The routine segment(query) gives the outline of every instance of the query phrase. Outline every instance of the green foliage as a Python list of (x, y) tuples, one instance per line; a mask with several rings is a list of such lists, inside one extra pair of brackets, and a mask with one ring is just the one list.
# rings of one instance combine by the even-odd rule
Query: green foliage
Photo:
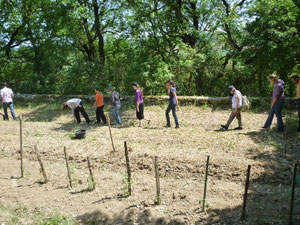
[(233, 1), (205, 0), (169, 1), (131, 0), (109, 1), (98, 0), (96, 6), (92, 0), (77, 1), (23, 0), (0, 1), (0, 81), (4, 80), (18, 93), (81, 94), (93, 94), (93, 86), (97, 83), (104, 91), (109, 83), (114, 86), (123, 94), (133, 94), (131, 82), (136, 81), (141, 84), (145, 95), (166, 95), (165, 82), (170, 79), (177, 81), (178, 95), (197, 95), (226, 96), (226, 87), (231, 83), (248, 96), (270, 96), (271, 88), (266, 77), (271, 73), (275, 73), (285, 80), (287, 95), (294, 96), (294, 86), (287, 80), (290, 73), (300, 73), (299, 64), (300, 47), (299, 32), (300, 25), (299, 0), (277, 0)]
[(54, 216), (41, 218), (39, 220), (39, 224), (42, 225), (70, 225), (74, 224), (74, 223), (73, 219), (67, 217), (59, 214)]
[(161, 204), (161, 195), (156, 195), (155, 197), (154, 204), (157, 205)]
[(93, 191), (95, 189), (96, 185), (96, 183), (94, 177), (93, 177), (90, 175), (87, 180), (88, 182), (88, 183), (87, 191)]
[(123, 180), (122, 181), (123, 185), (122, 185), (121, 189), (123, 192), (125, 197), (126, 197), (130, 196), (129, 189), (130, 186), (131, 188), (133, 181), (132, 183), (132, 179), (131, 177), (131, 182), (128, 181), (128, 175), (127, 172), (124, 176)]

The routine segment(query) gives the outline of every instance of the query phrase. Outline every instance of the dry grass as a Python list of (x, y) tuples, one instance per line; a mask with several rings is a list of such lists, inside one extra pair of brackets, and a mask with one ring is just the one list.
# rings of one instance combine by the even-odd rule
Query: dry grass
[[(286, 116), (289, 125), (287, 151), (284, 156), (285, 140), (284, 134), (279, 134), (274, 130), (267, 132), (259, 131), (266, 118), (266, 113), (243, 113), (244, 130), (223, 132), (218, 128), (228, 120), (229, 111), (213, 111), (207, 107), (184, 106), (178, 114), (181, 129), (165, 128), (164, 106), (152, 106), (146, 107), (145, 115), (152, 120), (151, 124), (138, 128), (134, 110), (128, 108), (122, 112), (124, 126), (120, 128), (113, 127), (112, 131), (117, 151), (113, 153), (107, 126), (98, 126), (76, 125), (70, 112), (62, 112), (57, 104), (48, 104), (16, 109), (17, 113), (22, 113), (24, 117), (24, 128), (25, 178), (21, 179), (10, 178), (19, 176), (19, 125), (18, 121), (0, 122), (0, 190), (2, 194), (0, 201), (5, 206), (23, 205), (30, 211), (37, 209), (49, 213), (56, 211), (75, 217), (79, 223), (88, 224), (92, 220), (100, 224), (202, 224), (239, 224), (246, 169), (248, 164), (252, 165), (246, 224), (286, 224), (290, 192), (290, 182), (293, 161), (300, 158), (297, 149), (300, 137), (294, 132), (296, 121)], [(130, 145), (130, 161), (133, 173), (133, 196), (123, 199), (122, 181), (125, 176), (126, 169), (123, 143), (126, 139)], [(161, 179), (162, 206), (154, 206), (155, 192), (155, 183), (153, 165), (153, 159), (155, 155), (159, 156)], [(207, 198), (209, 209), (202, 213), (199, 202), (202, 198), (205, 163), (207, 154), (211, 157)], [(34, 144), (37, 144), (46, 168), (50, 182), (44, 185), (38, 183), (41, 177), (34, 152)], [(88, 173), (86, 158), (88, 155), (91, 159), (97, 184), (95, 191), (86, 193)], [(63, 152), (63, 146), (66, 146), (71, 164), (74, 188), (71, 192), (67, 187), (68, 183)], [(85, 140), (71, 140), (72, 131), (78, 128), (88, 129)], [(94, 109), (88, 108), (89, 115), (94, 119)]]

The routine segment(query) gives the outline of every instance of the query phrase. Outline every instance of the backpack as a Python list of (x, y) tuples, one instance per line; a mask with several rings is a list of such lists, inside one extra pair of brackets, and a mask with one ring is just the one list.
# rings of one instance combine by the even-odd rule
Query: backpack
[(246, 111), (249, 109), (250, 109), (251, 105), (250, 101), (248, 100), (247, 96), (242, 96), (242, 106), (241, 111), (245, 112)]

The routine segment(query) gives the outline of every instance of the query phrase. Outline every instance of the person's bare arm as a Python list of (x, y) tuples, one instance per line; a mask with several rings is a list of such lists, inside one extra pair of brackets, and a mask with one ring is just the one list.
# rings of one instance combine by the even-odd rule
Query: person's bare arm
[(278, 98), (277, 97), (273, 99), (271, 103), (271, 110), (273, 108), (276, 103)]
[(96, 95), (95, 100), (93, 105), (94, 107), (97, 106), (97, 97)]
[(138, 113), (139, 111), (139, 106), (140, 102), (138, 100), (136, 103), (136, 109)]

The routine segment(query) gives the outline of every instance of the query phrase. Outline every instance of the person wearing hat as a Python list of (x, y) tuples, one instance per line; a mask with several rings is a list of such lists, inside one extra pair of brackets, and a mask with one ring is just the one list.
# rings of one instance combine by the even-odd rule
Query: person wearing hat
[(269, 80), (270, 82), (273, 86), (273, 94), (272, 98), (271, 105), (268, 117), (262, 129), (270, 129), (274, 115), (275, 114), (277, 118), (277, 128), (278, 132), (283, 132), (284, 130), (284, 126), (282, 118), (282, 114), (281, 112), (284, 105), (285, 98), (284, 93), (284, 85), (285, 85), (284, 81), (278, 78), (275, 74), (271, 74), (270, 76), (269, 74)]
[(97, 108), (96, 109), (96, 123), (100, 124), (102, 118), (103, 123), (106, 124), (107, 124), (106, 117), (105, 117), (103, 109), (104, 109), (104, 99), (103, 95), (100, 90), (99, 86), (95, 86), (94, 89), (96, 95), (95, 98), (95, 104)]
[(83, 101), (81, 99), (77, 98), (72, 98), (74, 99), (69, 99), (68, 101), (63, 103), (63, 109), (68, 109), (68, 108), (72, 109), (74, 115), (78, 124), (82, 123), (81, 122), (80, 114), (79, 114), (80, 112), (85, 119), (87, 124), (90, 124), (91, 122), (83, 106)]
[(137, 82), (133, 82), (133, 89), (135, 90), (135, 94), (136, 110), (136, 116), (139, 121), (139, 127), (143, 126), (142, 125), (142, 121), (143, 119), (149, 122), (148, 123), (148, 124), (152, 121), (144, 117), (144, 108), (143, 93), (141, 89), (139, 84)]
[(114, 87), (110, 86), (108, 86), (108, 90), (111, 94), (111, 103), (108, 107), (108, 109), (113, 108), (113, 112), (116, 120), (116, 124), (120, 126), (122, 125), (122, 122), (119, 113), (121, 106), (120, 94), (116, 91), (115, 92)]
[(298, 75), (296, 74), (294, 74), (290, 76), (290, 80), (294, 83), (295, 83), (297, 87), (296, 88), (297, 105), (298, 111), (298, 125), (297, 132), (300, 132), (300, 79)]
[(220, 126), (226, 130), (227, 130), (234, 119), (236, 117), (238, 120), (238, 127), (235, 128), (235, 130), (239, 130), (243, 129), (242, 126), (241, 110), (242, 106), (242, 95), (240, 91), (236, 90), (236, 88), (232, 85), (230, 85), (229, 88), (229, 94), (233, 96), (232, 99), (232, 111), (230, 116), (226, 124), (227, 125), (222, 125)]
[(16, 118), (13, 103), (14, 94), (12, 90), (13, 89), (11, 89), (7, 87), (7, 83), (4, 82), (2, 86), (4, 86), (3, 87), (0, 92), (1, 94), (1, 102), (3, 106), (4, 112), (4, 117), (3, 115), (4, 120), (9, 120), (8, 114), (7, 110), (9, 106), (10, 110), (13, 120), (16, 120)]

